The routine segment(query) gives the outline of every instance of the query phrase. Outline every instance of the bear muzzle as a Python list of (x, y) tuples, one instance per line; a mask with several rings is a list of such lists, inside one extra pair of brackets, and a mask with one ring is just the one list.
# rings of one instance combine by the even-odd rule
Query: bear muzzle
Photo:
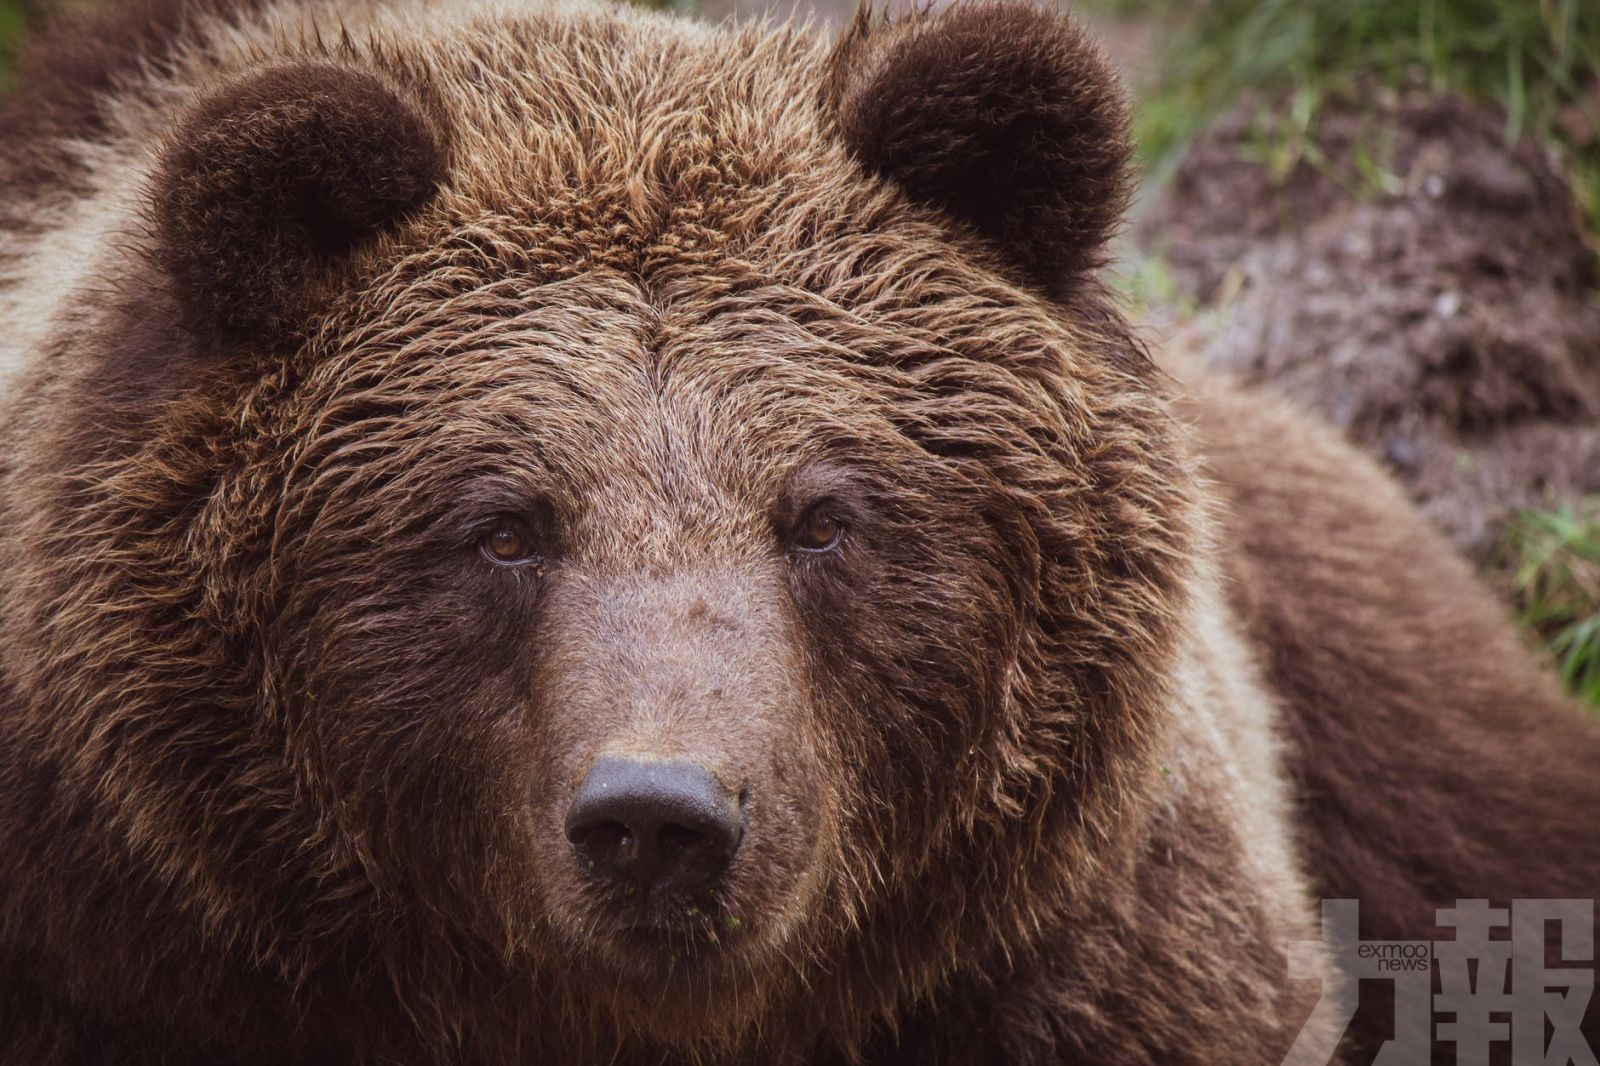
[(714, 565), (653, 570), (613, 563), (595, 574), (569, 574), (543, 601), (536, 711), (530, 716), (554, 772), (538, 775), (530, 784), (537, 844), (530, 850), (549, 917), (574, 947), (603, 956), (619, 971), (658, 974), (658, 967), (747, 965), (774, 950), (808, 915), (826, 868), (836, 779), (812, 733), (819, 716), (784, 587), (768, 575)]

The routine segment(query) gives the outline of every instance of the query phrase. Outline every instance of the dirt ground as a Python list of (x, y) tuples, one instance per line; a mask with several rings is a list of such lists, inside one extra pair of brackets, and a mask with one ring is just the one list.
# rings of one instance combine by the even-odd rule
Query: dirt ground
[(1527, 142), (1508, 148), (1503, 117), (1457, 98), (1388, 92), (1328, 105), (1292, 167), (1272, 167), (1295, 143), (1286, 121), (1255, 118), (1273, 110), (1244, 105), (1194, 144), (1171, 183), (1145, 209), (1133, 236), (1144, 251), (1162, 256), (1181, 303), (1175, 340), (1219, 368), (1276, 390), (1337, 424), (1405, 480), (1426, 512), (1466, 553), (1482, 562), (1492, 557), (1506, 518), (1518, 507), (1551, 507), (1600, 490), (1600, 305), (1596, 297), (1595, 258), (1560, 166), (1550, 153)]

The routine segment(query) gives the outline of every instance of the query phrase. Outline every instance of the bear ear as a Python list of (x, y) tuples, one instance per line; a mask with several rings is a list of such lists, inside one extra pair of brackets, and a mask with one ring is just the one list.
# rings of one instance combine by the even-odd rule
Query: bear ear
[(361, 242), (404, 213), (428, 202), (443, 180), (447, 160), (441, 141), (415, 105), (373, 74), (324, 64), (302, 63), (258, 71), (204, 98), (169, 136), (155, 175), (151, 204), (155, 241), (153, 257), (170, 282), (185, 327), (215, 344), (274, 342), (297, 329), (296, 317), (314, 281)]
[(1127, 104), (1119, 82), (1101, 48), (1080, 28), (1063, 17), (1020, 3), (983, 2), (886, 22), (864, 11), (835, 51), (824, 98), (836, 108), (839, 129), (850, 151), (865, 168), (899, 184), (911, 198), (938, 206), (990, 238), (1037, 283), (1055, 291), (1104, 263), (1106, 244), (1128, 205), (1131, 144)]

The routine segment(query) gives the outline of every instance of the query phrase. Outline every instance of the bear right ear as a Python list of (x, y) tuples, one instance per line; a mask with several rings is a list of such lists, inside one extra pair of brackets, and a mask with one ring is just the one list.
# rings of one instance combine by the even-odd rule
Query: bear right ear
[(924, 10), (887, 20), (864, 9), (834, 52), (822, 95), (848, 148), (865, 169), (899, 185), (910, 198), (937, 207), (982, 233), (1035, 282), (1055, 292), (1100, 264), (1110, 234), (1120, 222), (1128, 200), (1131, 145), (1127, 105), (1117, 77), (1101, 48), (1080, 28), (1061, 15), (1011, 0), (974, 0), (934, 14)]
[(215, 343), (272, 342), (296, 329), (296, 316), (312, 283), (359, 243), (432, 197), (444, 178), (447, 157), (440, 140), (417, 106), (373, 74), (326, 64), (298, 63), (259, 71), (204, 98), (169, 137), (153, 183), (151, 207), (156, 243), (151, 255), (170, 280), (185, 328)]

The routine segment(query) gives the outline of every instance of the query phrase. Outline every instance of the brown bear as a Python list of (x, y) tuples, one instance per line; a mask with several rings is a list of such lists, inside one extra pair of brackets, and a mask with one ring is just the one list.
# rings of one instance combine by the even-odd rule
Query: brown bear
[[(154, 0), (68, 21), (37, 39), (0, 124), (0, 389), (0, 1063), (811, 1064), (1267, 1063), (1329, 1061), (1345, 1024), (1316, 1005), (1353, 987), (1321, 939), (1320, 899), (1358, 898), (1366, 937), (1440, 940), (1435, 911), (1460, 899), (1584, 898), (1600, 880), (1600, 836), (1590, 829), (1600, 738), (1465, 570), (1374, 468), (1299, 416), (1206, 378), (1157, 368), (1096, 276), (1128, 190), (1127, 108), (1098, 48), (1056, 14), (989, 2), (889, 19), (867, 13), (836, 43), (790, 26), (709, 28), (659, 14), (551, 0)], [(1369, 997), (1346, 1034), (1342, 1062), (1367, 1062), (1395, 1026), (1386, 1003)]]

